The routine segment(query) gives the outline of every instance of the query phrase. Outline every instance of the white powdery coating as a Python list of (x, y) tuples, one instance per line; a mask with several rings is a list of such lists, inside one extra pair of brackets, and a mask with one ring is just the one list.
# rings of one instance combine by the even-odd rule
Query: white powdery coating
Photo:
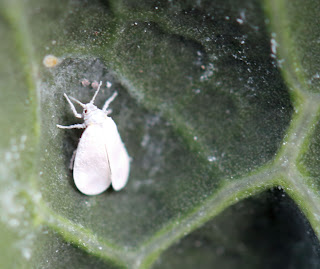
[(217, 160), (218, 159), (214, 156), (208, 156), (208, 158), (207, 158), (209, 162), (213, 162)]
[(273, 32), (272, 37), (270, 41), (271, 45), (271, 56), (272, 58), (276, 58), (278, 44), (275, 38), (276, 36)]
[(112, 86), (112, 83), (108, 81), (106, 83), (106, 87), (109, 88)]
[[(15, 175), (15, 171), (19, 168), (21, 162), (20, 157), (26, 145), (27, 135), (23, 135), (19, 138), (15, 139), (11, 139), (9, 146), (6, 150), (0, 152), (0, 158), (2, 161), (0, 164), (0, 175), (1, 173), (0, 182), (1, 186), (5, 186), (5, 188), (0, 188), (0, 209), (1, 213), (0, 217), (0, 221), (4, 224), (18, 236), (13, 245), (12, 242), (8, 242), (8, 247), (17, 248), (21, 254), (22, 257), (28, 260), (31, 258), (32, 252), (32, 247), (34, 235), (34, 227), (28, 220), (30, 217), (30, 213), (26, 210), (27, 200), (21, 196), (21, 192), (31, 192), (31, 190), (27, 182), (18, 181)], [(37, 196), (39, 195), (33, 192), (34, 193), (30, 193), (30, 197)]]

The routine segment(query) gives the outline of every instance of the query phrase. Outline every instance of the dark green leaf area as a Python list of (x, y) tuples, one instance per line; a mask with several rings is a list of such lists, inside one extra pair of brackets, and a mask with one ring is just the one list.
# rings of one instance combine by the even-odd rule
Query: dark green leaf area
[[(42, 86), (42, 118), (41, 167), (39, 184), (44, 198), (49, 206), (57, 213), (90, 230), (95, 234), (116, 245), (134, 246), (147, 239), (174, 219), (189, 212), (215, 190), (221, 175), (219, 170), (213, 169), (210, 162), (204, 161), (201, 153), (195, 155), (173, 129), (171, 124), (162, 118), (159, 114), (149, 110), (138, 104), (118, 82), (112, 75), (111, 71), (98, 60), (91, 61), (75, 59), (71, 59), (51, 73), (47, 83)], [(68, 168), (72, 154), (76, 148), (82, 131), (76, 130), (62, 130), (57, 128), (56, 124), (69, 125), (80, 121), (74, 117), (63, 95), (64, 91), (68, 94), (86, 103), (90, 100), (95, 91), (89, 87), (82, 87), (79, 81), (83, 78), (102, 80), (104, 84), (95, 102), (99, 108), (115, 89), (120, 94), (110, 107), (114, 110), (111, 116), (117, 124), (119, 132), (132, 159), (130, 175), (128, 185), (121, 192), (116, 192), (111, 189), (101, 195), (90, 197), (79, 192), (74, 185), (72, 173)], [(110, 89), (106, 87), (106, 81), (113, 82)], [(48, 101), (55, 97), (56, 102)]]
[[(88, 54), (92, 55), (97, 54), (97, 51), (101, 52), (101, 48), (111, 44), (115, 29), (115, 19), (108, 6), (95, 0), (89, 2), (83, 1), (43, 1), (31, 0), (35, 4), (30, 3), (26, 12), (28, 13), (28, 21), (32, 30), (32, 43), (36, 52), (35, 56), (40, 64), (43, 58), (46, 54), (52, 54), (63, 59), (69, 54), (76, 55), (81, 55)], [(103, 51), (109, 51), (104, 48)]]
[[(287, 30), (290, 36), (292, 44), (290, 44), (292, 49), (289, 52), (290, 61), (294, 61), (294, 64), (300, 63), (300, 65), (296, 71), (298, 75), (300, 75), (304, 84), (303, 87), (304, 90), (310, 90), (315, 92), (319, 92), (320, 82), (320, 75), (319, 71), (320, 67), (320, 57), (319, 36), (320, 32), (318, 27), (319, 23), (319, 17), (320, 9), (319, 2), (315, 0), (310, 0), (306, 1), (300, 0), (288, 1), (284, 1), (286, 7), (282, 11), (285, 17), (288, 21), (288, 28)], [(292, 16), (296, 19), (293, 21), (291, 20)]]
[[(229, 33), (221, 32), (210, 46), (212, 50), (208, 52), (208, 46), (204, 47), (200, 41), (189, 39), (183, 36), (171, 33), (161, 28), (161, 24), (139, 21), (132, 21), (119, 36), (115, 48), (116, 70), (121, 75), (121, 79), (131, 93), (147, 107), (161, 112), (187, 142), (194, 151), (200, 151), (204, 158), (212, 162), (213, 166), (226, 176), (240, 176), (273, 158), (281, 142), (290, 120), (292, 112), (288, 91), (282, 80), (279, 70), (273, 65), (266, 39), (258, 31), (247, 36), (243, 33), (242, 37), (238, 35), (239, 40)], [(237, 29), (234, 24), (227, 29), (234, 27), (235, 33)], [(244, 41), (243, 46), (240, 39)]]
[(274, 268), (313, 269), (318, 268), (320, 260), (320, 246), (310, 225), (291, 199), (281, 190), (274, 189), (252, 198), (247, 199), (229, 208), (214, 220), (209, 222), (198, 230), (192, 233), (167, 250), (155, 264), (153, 268), (197, 268), (201, 263), (201, 268), (213, 268), (213, 267), (230, 269), (235, 268)]
[(183, 16), (191, 15), (198, 18), (196, 21), (204, 21), (205, 16), (211, 16), (212, 20), (217, 17), (215, 16), (219, 14), (230, 17), (227, 20), (238, 17), (240, 18), (240, 12), (242, 12), (242, 17), (246, 19), (255, 17), (256, 20), (262, 19), (258, 16), (253, 16), (252, 13), (255, 12), (263, 16), (263, 11), (261, 8), (261, 2), (258, 0), (242, 0), (238, 1), (228, 0), (220, 0), (212, 1), (208, 0), (195, 2), (191, 0), (183, 1), (173, 1), (157, 0), (159, 1), (141, 0), (136, 1), (132, 0), (124, 0), (118, 1), (116, 0), (110, 1), (100, 0), (104, 3), (108, 2), (113, 4), (111, 5), (117, 8), (118, 12), (124, 13), (128, 16), (131, 14), (145, 14), (157, 16), (168, 16), (168, 18)]
[(59, 268), (98, 268), (113, 269), (120, 268), (97, 257), (89, 254), (77, 246), (75, 246), (70, 243), (65, 241), (59, 234), (54, 232), (50, 230), (43, 226), (41, 233), (37, 237), (37, 244), (34, 245), (33, 254), (37, 254), (32, 256), (31, 263), (34, 264), (34, 268), (44, 269)]

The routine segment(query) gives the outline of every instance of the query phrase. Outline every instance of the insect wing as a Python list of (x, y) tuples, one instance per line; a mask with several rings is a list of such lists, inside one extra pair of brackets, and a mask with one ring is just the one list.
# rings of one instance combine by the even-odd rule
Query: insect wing
[(111, 170), (111, 179), (113, 188), (117, 191), (122, 189), (126, 184), (128, 179), (130, 167), (130, 158), (124, 145), (119, 134), (117, 127), (114, 121), (109, 117), (108, 117), (104, 125), (107, 134), (106, 141), (107, 145), (107, 149)]
[(78, 146), (74, 163), (73, 175), (75, 184), (79, 190), (83, 193), (87, 195), (94, 195), (99, 194), (106, 190), (110, 186), (111, 180), (111, 173), (108, 155), (106, 147), (107, 147), (106, 142), (107, 136), (106, 138), (103, 126), (97, 125), (91, 125), (86, 128), (83, 134), (78, 145)]

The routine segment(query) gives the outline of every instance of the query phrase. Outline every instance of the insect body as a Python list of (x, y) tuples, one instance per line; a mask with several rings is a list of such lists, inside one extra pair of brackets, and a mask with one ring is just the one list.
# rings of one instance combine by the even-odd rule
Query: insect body
[[(108, 116), (111, 112), (108, 108), (109, 104), (116, 98), (117, 92), (114, 93), (105, 103), (101, 111), (93, 103), (100, 89), (102, 82), (101, 81), (90, 103), (84, 104), (72, 97), (69, 98), (66, 94), (64, 94), (75, 116), (84, 119), (84, 123), (67, 126), (56, 125), (57, 127), (65, 129), (84, 128), (85, 130), (81, 138), (74, 156), (73, 175), (75, 184), (80, 191), (87, 195), (96, 195), (101, 193), (107, 189), (111, 184), (116, 191), (120, 190), (126, 185), (128, 178), (130, 166), (130, 158), (118, 132), (115, 122)], [(83, 114), (78, 113), (70, 99), (76, 102), (83, 107)]]

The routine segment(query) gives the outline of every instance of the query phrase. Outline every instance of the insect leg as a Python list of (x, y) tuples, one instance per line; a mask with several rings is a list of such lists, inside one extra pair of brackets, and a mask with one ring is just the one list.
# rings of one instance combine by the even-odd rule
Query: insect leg
[(82, 116), (79, 112), (78, 114), (73, 104), (70, 100), (68, 96), (64, 93), (64, 96), (67, 100), (70, 106), (72, 111), (75, 116), (75, 117), (80, 118), (82, 118)]
[(72, 170), (73, 170), (74, 162), (77, 150), (74, 150), (73, 154), (70, 160), (69, 169)]
[(112, 96), (107, 99), (102, 109), (103, 112), (106, 112), (108, 107), (113, 100), (115, 99), (118, 94), (117, 91), (115, 91)]
[(76, 124), (68, 126), (56, 125), (58, 128), (65, 129), (76, 129), (74, 128), (79, 129), (83, 129), (87, 127), (84, 123), (82, 124)]
[(113, 110), (111, 109), (107, 109), (105, 112), (107, 116), (111, 114)]

